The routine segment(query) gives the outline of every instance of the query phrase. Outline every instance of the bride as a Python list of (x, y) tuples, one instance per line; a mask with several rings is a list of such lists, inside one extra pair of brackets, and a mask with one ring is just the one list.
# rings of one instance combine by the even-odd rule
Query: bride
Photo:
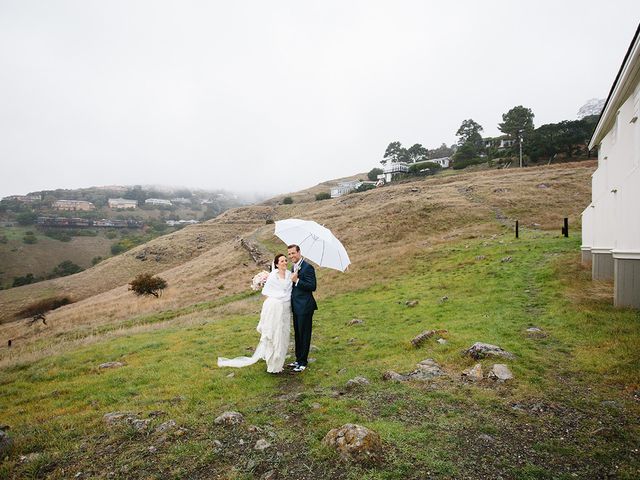
[(262, 291), (263, 295), (267, 297), (263, 304), (257, 330), (261, 335), (259, 343), (252, 357), (238, 357), (230, 359), (218, 357), (218, 367), (242, 367), (254, 364), (260, 360), (265, 360), (267, 364), (267, 372), (272, 373), (282, 372), (289, 344), (291, 315), (291, 296), (292, 288), (291, 273), (287, 269), (287, 259), (285, 255), (277, 254), (274, 260), (274, 264)]

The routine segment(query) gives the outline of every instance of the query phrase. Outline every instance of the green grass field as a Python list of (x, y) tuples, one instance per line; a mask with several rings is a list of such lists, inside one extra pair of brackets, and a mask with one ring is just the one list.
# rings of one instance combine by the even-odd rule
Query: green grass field
[[(640, 312), (614, 309), (589, 280), (589, 272), (579, 266), (579, 238), (564, 239), (549, 233), (524, 231), (520, 240), (504, 237), (464, 240), (431, 250), (415, 258), (410, 271), (390, 282), (323, 300), (314, 318), (314, 362), (302, 375), (268, 375), (262, 362), (243, 369), (218, 369), (216, 356), (237, 356), (258, 343), (257, 316), (218, 315), (214, 304), (163, 314), (164, 327), (109, 340), (30, 364), (20, 364), (0, 372), (0, 424), (9, 425), (15, 448), (0, 465), (0, 478), (109, 478), (218, 478), (251, 479), (275, 469), (279, 478), (385, 479), (466, 478), (568, 479), (573, 478), (639, 478), (639, 419)], [(343, 463), (320, 442), (329, 429), (356, 422), (380, 433), (386, 450), (384, 461), (374, 468)], [(501, 385), (489, 380), (473, 384), (461, 381), (460, 373), (477, 362), (460, 353), (477, 341), (498, 345), (518, 356), (514, 361), (481, 360), (486, 373), (493, 363), (508, 363), (516, 378)], [(406, 374), (425, 358), (434, 358), (449, 375), (431, 383), (392, 383), (381, 380), (387, 369)], [(145, 433), (128, 426), (106, 426), (102, 415), (115, 411), (130, 411), (151, 422)], [(215, 418), (226, 409), (244, 413), (247, 423), (230, 429), (213, 424)], [(431, 339), (418, 349), (411, 346), (411, 339), (426, 329), (446, 329), (446, 345)], [(358, 375), (370, 379), (370, 386), (354, 391), (345, 390), (346, 381)], [(166, 434), (154, 433), (153, 428), (172, 418), (179, 427)], [(122, 360), (125, 367), (99, 371), (99, 363)], [(257, 439), (265, 438), (273, 445), (263, 452), (252, 449)], [(545, 335), (532, 337), (525, 330), (532, 325), (542, 328)], [(365, 320), (362, 325), (346, 326), (353, 317)], [(248, 297), (259, 310), (261, 298)], [(407, 300), (418, 300), (416, 307), (407, 307)]]

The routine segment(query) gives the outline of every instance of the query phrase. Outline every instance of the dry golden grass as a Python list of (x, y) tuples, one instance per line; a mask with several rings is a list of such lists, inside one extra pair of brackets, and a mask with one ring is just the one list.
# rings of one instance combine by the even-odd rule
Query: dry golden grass
[[(341, 239), (350, 254), (353, 266), (344, 274), (324, 269), (318, 271), (319, 299), (339, 293), (360, 289), (387, 279), (395, 278), (410, 269), (415, 257), (449, 241), (470, 238), (489, 238), (508, 229), (517, 218), (522, 226), (560, 230), (563, 216), (569, 217), (573, 231), (579, 228), (580, 213), (590, 201), (590, 182), (594, 161), (542, 167), (462, 173), (430, 177), (330, 200), (295, 202), (291, 205), (261, 205), (230, 210), (215, 219), (154, 240), (76, 275), (0, 292), (0, 346), (0, 366), (8, 362), (7, 339), (15, 339), (10, 362), (37, 358), (54, 350), (64, 350), (63, 343), (95, 338), (96, 332), (106, 326), (116, 327), (133, 318), (165, 312), (247, 291), (250, 280), (258, 268), (239, 244), (238, 237), (252, 239), (269, 253), (284, 252), (285, 246), (273, 236), (273, 225), (266, 225), (266, 219), (304, 218), (315, 220), (329, 228)], [(48, 317), (48, 326), (27, 327), (24, 322), (11, 321), (12, 314), (34, 300), (60, 294), (70, 295), (79, 302), (54, 311)], [(127, 290), (127, 282), (141, 272), (160, 274), (169, 284), (161, 298), (140, 298)], [(249, 300), (214, 309), (216, 315), (253, 312), (257, 306)], [(141, 252), (147, 253), (145, 262), (135, 258)], [(315, 194), (305, 192), (300, 198), (315, 198)]]

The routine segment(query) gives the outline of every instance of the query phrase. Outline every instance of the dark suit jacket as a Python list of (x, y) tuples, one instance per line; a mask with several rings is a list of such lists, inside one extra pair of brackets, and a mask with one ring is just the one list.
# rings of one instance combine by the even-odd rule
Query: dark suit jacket
[(298, 271), (298, 284), (293, 286), (291, 301), (293, 310), (296, 315), (311, 315), (313, 311), (318, 309), (317, 304), (312, 294), (316, 289), (316, 279), (314, 267), (309, 263), (303, 260)]

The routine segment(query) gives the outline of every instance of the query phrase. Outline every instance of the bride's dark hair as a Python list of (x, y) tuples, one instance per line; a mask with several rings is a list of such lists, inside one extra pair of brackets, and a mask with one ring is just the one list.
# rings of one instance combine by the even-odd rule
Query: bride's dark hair
[(276, 269), (277, 269), (277, 267), (279, 260), (280, 257), (284, 257), (285, 255), (281, 253), (280, 253), (275, 256), (274, 261), (272, 267), (272, 271)]

